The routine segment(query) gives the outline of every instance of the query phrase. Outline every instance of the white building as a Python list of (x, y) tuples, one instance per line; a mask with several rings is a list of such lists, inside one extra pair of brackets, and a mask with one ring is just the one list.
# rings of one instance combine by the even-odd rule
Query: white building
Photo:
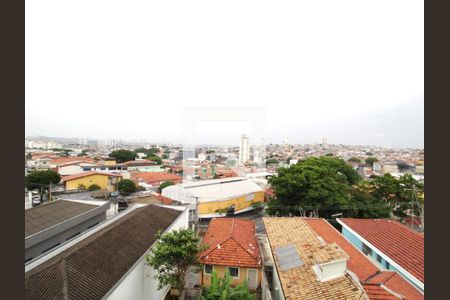
[(204, 153), (199, 153), (197, 156), (197, 158), (201, 161), (205, 161), (207, 157), (208, 156)]
[(239, 152), (239, 162), (244, 163), (248, 161), (250, 157), (250, 150), (249, 141), (249, 137), (243, 134), (241, 137), (240, 141)]
[(188, 227), (188, 214), (186, 209), (182, 207), (173, 207), (158, 205), (150, 205), (136, 204), (115, 217), (105, 221), (88, 231), (69, 240), (53, 250), (25, 265), (25, 299), (131, 299), (136, 300), (153, 299), (157, 300), (164, 299), (171, 288), (167, 286), (158, 291), (158, 281), (154, 278), (155, 270), (146, 264), (146, 257), (153, 248), (156, 242), (155, 234), (159, 231), (165, 232)]
[(251, 180), (243, 177), (234, 177), (230, 178), (209, 180), (203, 180), (196, 182), (178, 184), (167, 187), (162, 190), (162, 196), (176, 201), (186, 205), (198, 205), (198, 218), (211, 218), (225, 216), (215, 210), (228, 208), (234, 206), (234, 213), (237, 214), (254, 209), (253, 204), (256, 202), (260, 202), (264, 201), (264, 189)]

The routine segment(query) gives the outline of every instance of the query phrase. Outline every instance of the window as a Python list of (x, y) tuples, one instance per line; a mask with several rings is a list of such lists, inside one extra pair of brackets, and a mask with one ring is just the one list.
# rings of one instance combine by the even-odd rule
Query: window
[(372, 249), (367, 246), (367, 245), (363, 243), (362, 250), (363, 253), (367, 255), (371, 255), (370, 256), (372, 255)]
[(237, 267), (228, 267), (229, 272), (231, 277), (235, 278), (239, 278), (239, 268)]
[(204, 265), (204, 273), (207, 274), (212, 274), (213, 268), (213, 266), (208, 264), (206, 265)]
[(387, 270), (388, 268), (389, 270), (390, 266), (389, 262), (385, 261), (385, 266)]
[(246, 201), (249, 201), (254, 200), (255, 196), (254, 194), (251, 194), (246, 196)]
[(376, 258), (379, 263), (382, 263), (382, 258), (378, 253)]

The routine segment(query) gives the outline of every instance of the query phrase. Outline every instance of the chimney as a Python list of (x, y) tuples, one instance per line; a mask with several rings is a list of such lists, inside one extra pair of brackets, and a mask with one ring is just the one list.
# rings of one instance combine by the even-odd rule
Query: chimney
[(342, 259), (326, 262), (320, 263), (316, 263), (313, 267), (314, 270), (319, 280), (323, 282), (326, 281), (344, 276), (347, 270), (347, 262), (348, 258), (342, 258)]

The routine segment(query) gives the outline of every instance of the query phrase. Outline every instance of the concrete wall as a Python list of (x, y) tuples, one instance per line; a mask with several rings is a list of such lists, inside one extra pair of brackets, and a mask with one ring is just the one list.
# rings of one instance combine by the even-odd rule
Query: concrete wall
[[(77, 189), (80, 184), (84, 185), (86, 189), (89, 188), (90, 185), (95, 184), (99, 185), (102, 190), (116, 191), (116, 185), (109, 184), (109, 180), (110, 176), (102, 175), (98, 174), (94, 174), (94, 175), (84, 177), (71, 180), (70, 180), (65, 183), (66, 189), (70, 190), (71, 189)], [(119, 177), (115, 177), (117, 178), (117, 183), (121, 178)]]
[(75, 165), (69, 165), (71, 166), (67, 166), (59, 167), (58, 172), (61, 176), (64, 176), (77, 174), (82, 172), (83, 171), (82, 167)]
[[(107, 215), (103, 209), (103, 212), (95, 215), (88, 219), (80, 223), (75, 222), (75, 224), (64, 230), (58, 233), (54, 234), (49, 234), (49, 236), (36, 243), (28, 243), (33, 245), (27, 246), (27, 241), (26, 239), (25, 257), (25, 261), (35, 258), (50, 250), (54, 247), (67, 241), (68, 240), (85, 231), (90, 227), (95, 225), (105, 220)], [(35, 237), (39, 239), (39, 236)]]
[(231, 206), (231, 205), (235, 205), (235, 212), (238, 212), (243, 209), (250, 207), (255, 202), (264, 202), (264, 191), (259, 191), (261, 192), (256, 192), (249, 195), (244, 195), (240, 197), (235, 198), (223, 201), (201, 202), (199, 204), (199, 215), (205, 214), (209, 214), (214, 213), (218, 209), (224, 209)]
[[(113, 300), (133, 299), (134, 300), (157, 300), (164, 299), (170, 288), (169, 286), (164, 287), (163, 289), (158, 291), (157, 287), (159, 282), (154, 278), (155, 270), (146, 264), (145, 256), (151, 252), (151, 247), (141, 258), (117, 284), (104, 299)], [(167, 231), (188, 227), (188, 212), (186, 209), (172, 225)]]

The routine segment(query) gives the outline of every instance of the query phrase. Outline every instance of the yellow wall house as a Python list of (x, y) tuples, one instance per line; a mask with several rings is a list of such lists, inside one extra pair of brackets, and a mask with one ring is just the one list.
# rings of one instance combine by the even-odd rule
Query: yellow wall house
[(96, 171), (92, 171), (88, 172), (83, 172), (76, 174), (68, 176), (63, 177), (63, 181), (67, 190), (78, 189), (82, 186), (87, 189), (93, 184), (97, 184), (103, 190), (107, 190), (111, 192), (117, 191), (118, 182), (122, 179), (122, 176), (118, 174), (100, 172)]
[(234, 286), (246, 281), (250, 290), (258, 290), (261, 288), (262, 266), (262, 262), (255, 231), (255, 222), (251, 220), (234, 218), (213, 218), (209, 224), (208, 230), (203, 241), (208, 248), (201, 253), (200, 257), (200, 261), (203, 265), (203, 270), (200, 274), (200, 279), (202, 286), (210, 286), (212, 274), (214, 270), (219, 277), (223, 277), (227, 269), (233, 279), (231, 285)]
[(207, 180), (190, 183), (184, 183), (171, 186), (164, 188), (161, 195), (184, 204), (198, 204), (198, 208), (199, 218), (211, 218), (224, 216), (227, 208), (233, 207), (236, 214), (254, 209), (254, 204), (264, 202), (264, 190), (258, 185), (249, 179), (240, 177), (229, 178), (213, 180)]

